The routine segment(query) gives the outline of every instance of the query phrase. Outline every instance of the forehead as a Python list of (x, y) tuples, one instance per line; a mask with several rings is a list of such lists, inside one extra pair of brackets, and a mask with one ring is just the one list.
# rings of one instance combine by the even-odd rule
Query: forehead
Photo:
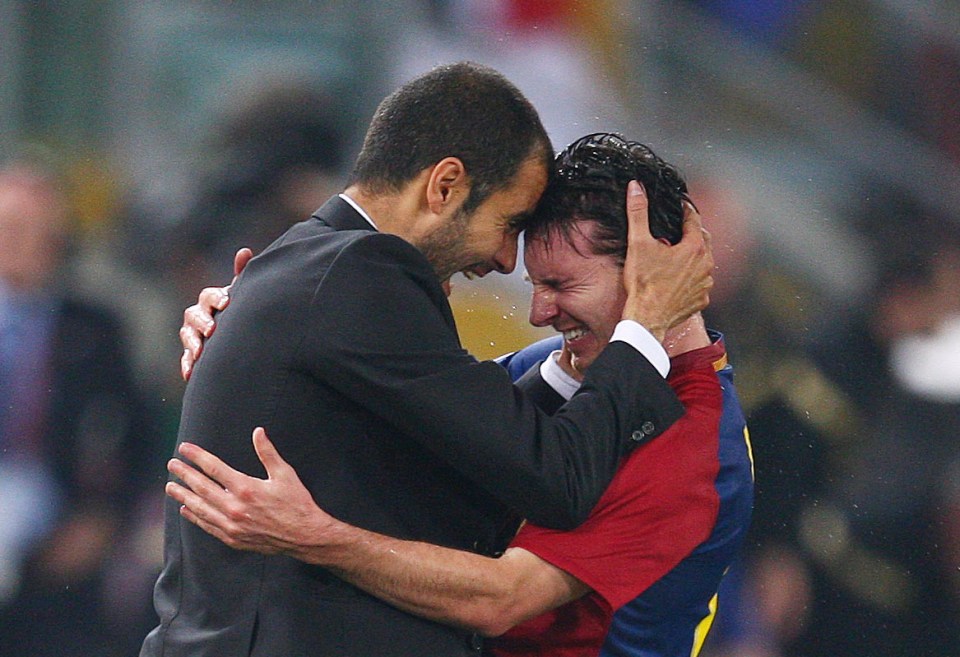
[(568, 237), (557, 230), (550, 230), (534, 239), (527, 239), (524, 243), (524, 257), (526, 270), (532, 278), (550, 278), (569, 277), (583, 271), (586, 264), (609, 259), (613, 261), (612, 256), (598, 255), (591, 253), (591, 246), (588, 238), (594, 227), (593, 222), (580, 221), (575, 223)]
[(509, 186), (498, 195), (502, 201), (511, 205), (516, 212), (531, 212), (535, 207), (546, 187), (548, 175), (547, 167), (540, 158), (531, 156), (521, 165)]

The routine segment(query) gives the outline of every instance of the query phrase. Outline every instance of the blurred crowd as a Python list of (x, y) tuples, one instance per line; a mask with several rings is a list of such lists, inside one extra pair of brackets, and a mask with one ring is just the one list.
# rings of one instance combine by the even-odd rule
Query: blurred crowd
[[(706, 213), (723, 244), (730, 229), (734, 251), (720, 250), (720, 288), (708, 312), (709, 321), (727, 333), (748, 418), (756, 466), (757, 493), (751, 535), (741, 562), (729, 575), (722, 590), (717, 624), (707, 652), (714, 657), (914, 656), (955, 654), (960, 632), (960, 602), (956, 492), (960, 458), (960, 280), (960, 218), (929, 207), (900, 186), (862, 174), (857, 183), (861, 195), (838, 202), (843, 219), (874, 266), (862, 294), (837, 306), (832, 294), (786, 268), (775, 251), (725, 224), (736, 220), (736, 206), (728, 203)], [(751, 40), (766, 45), (825, 79), (874, 115), (879, 115), (960, 163), (960, 50), (956, 38), (891, 39), (889, 32), (900, 26), (879, 23), (872, 2), (738, 2), (734, 0), (702, 0), (696, 3)]]
[[(290, 224), (306, 217), (343, 183), (356, 136), (346, 131), (334, 90), (282, 78), (244, 91), (193, 145), (189, 194), (171, 199), (124, 186), (121, 174), (111, 184), (114, 203), (92, 203), (96, 180), (60, 149), (25, 146), (0, 166), (0, 656), (132, 656), (155, 619), (149, 595), (160, 564), (162, 485), (179, 415), (178, 330), (181, 312), (203, 285), (228, 281), (232, 254), (240, 245), (261, 249)], [(700, 168), (688, 174), (689, 187), (713, 235), (719, 277), (707, 322), (725, 334), (749, 424), (758, 484), (754, 521), (743, 557), (726, 578), (706, 657), (912, 657), (954, 654), (960, 630), (960, 216), (945, 216), (902, 186), (864, 174), (856, 184), (862, 193), (836, 203), (841, 219), (872, 266), (869, 282), (857, 298), (843, 299), (783, 258), (775, 239), (756, 230), (751, 207), (731, 193), (714, 173)], [(724, 24), (747, 43), (800, 66), (960, 165), (960, 38), (893, 39), (877, 8), (898, 4), (866, 0), (805, 1), (676, 0)], [(496, 3), (423, 1), (425, 20), (414, 39), (450, 44), (450, 34), (477, 46), (480, 34), (503, 31), (543, 56), (548, 32), (556, 34), (552, 49), (581, 43), (583, 57), (551, 58), (550, 76), (570, 75), (569, 87), (583, 86), (582, 67), (593, 66), (589, 82), (618, 95), (616, 116), (634, 112), (626, 80), (643, 78), (617, 54), (617, 2), (505, 0)], [(524, 333), (489, 328), (503, 304), (484, 310), (485, 298), (462, 297), (454, 302), (468, 346), (485, 357), (495, 333), (497, 353), (518, 347)], [(592, 111), (590, 101), (565, 95), (543, 115)], [(508, 287), (511, 322), (524, 324), (526, 298)], [(573, 139), (587, 123), (573, 120), (551, 132), (555, 139)], [(397, 74), (428, 63), (399, 62)], [(657, 148), (670, 160), (670, 143)]]

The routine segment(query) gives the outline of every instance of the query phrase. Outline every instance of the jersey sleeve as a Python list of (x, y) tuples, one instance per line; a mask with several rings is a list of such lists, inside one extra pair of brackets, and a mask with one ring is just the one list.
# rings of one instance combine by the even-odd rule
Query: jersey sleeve
[(507, 369), (512, 380), (516, 381), (532, 367), (545, 359), (553, 352), (562, 348), (562, 337), (558, 335), (542, 339), (518, 351), (503, 355), (495, 359), (496, 363)]
[(688, 409), (683, 418), (659, 438), (638, 448), (625, 463), (590, 518), (578, 528), (565, 533), (526, 523), (510, 545), (525, 549), (572, 575), (592, 588), (612, 611), (635, 598), (672, 569), (710, 535), (718, 515), (719, 499), (714, 485), (719, 467), (717, 456), (719, 418), (722, 410), (719, 385), (711, 368), (683, 376), (681, 397)]

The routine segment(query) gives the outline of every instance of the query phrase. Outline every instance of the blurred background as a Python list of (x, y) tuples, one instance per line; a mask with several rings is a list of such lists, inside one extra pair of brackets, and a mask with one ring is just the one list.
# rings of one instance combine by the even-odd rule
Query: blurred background
[[(179, 417), (178, 326), (202, 286), (229, 282), (233, 252), (242, 245), (261, 248), (340, 189), (376, 103), (397, 85), (439, 63), (469, 58), (495, 66), (516, 83), (538, 107), (557, 149), (587, 132), (611, 129), (648, 144), (682, 170), (712, 234), (719, 271), (708, 321), (725, 333), (751, 429), (758, 488), (755, 519), (744, 555), (724, 583), (718, 618), (705, 653), (711, 657), (917, 656), (960, 654), (960, 129), (960, 7), (952, 0), (399, 0), (388, 1), (0, 0), (0, 280), (0, 656), (132, 656), (155, 619), (149, 595), (160, 564), (162, 484)], [(511, 276), (456, 283), (452, 299), (465, 344), (479, 357), (499, 356), (545, 334), (527, 326), (527, 291), (519, 270)]]

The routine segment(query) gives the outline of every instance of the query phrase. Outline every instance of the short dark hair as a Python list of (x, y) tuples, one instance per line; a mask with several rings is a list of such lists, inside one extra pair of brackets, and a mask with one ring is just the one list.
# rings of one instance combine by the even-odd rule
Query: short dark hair
[(351, 184), (360, 184), (372, 193), (396, 191), (426, 168), (449, 156), (458, 157), (463, 162), (471, 182), (471, 191), (463, 207), (465, 211), (473, 210), (494, 192), (508, 186), (524, 162), (532, 156), (541, 157), (547, 170), (551, 168), (552, 146), (536, 110), (517, 88), (498, 72), (488, 67), (470, 62), (461, 62), (438, 67), (404, 85), (381, 102), (372, 120), (351, 176)]
[(690, 201), (685, 180), (675, 166), (667, 163), (644, 144), (627, 140), (617, 133), (594, 133), (583, 137), (572, 143), (556, 156), (553, 175), (534, 214), (525, 225), (525, 239), (542, 239), (551, 234), (558, 234), (570, 243), (578, 221), (595, 222), (596, 228), (589, 237), (594, 255), (614, 255), (622, 265), (626, 252), (627, 227), (626, 216), (626, 189), (630, 180), (639, 180), (647, 193), (650, 230), (655, 238), (665, 238), (672, 244), (679, 242), (682, 236), (683, 214), (682, 201)]

